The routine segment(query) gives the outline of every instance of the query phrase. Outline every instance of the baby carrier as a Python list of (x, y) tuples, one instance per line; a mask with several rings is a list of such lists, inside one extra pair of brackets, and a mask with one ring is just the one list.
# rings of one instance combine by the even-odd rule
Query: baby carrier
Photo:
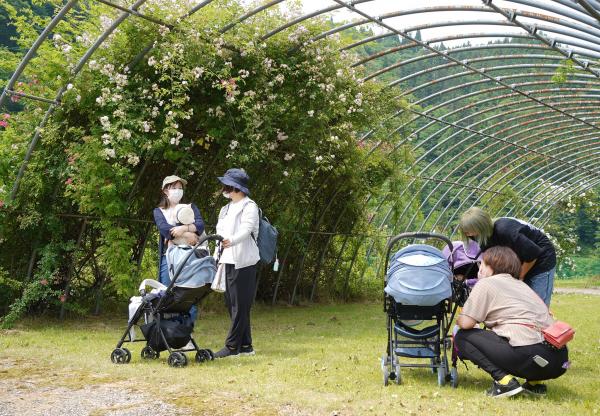
[[(145, 346), (141, 351), (141, 358), (146, 359), (158, 359), (162, 351), (169, 350), (168, 365), (174, 367), (185, 367), (188, 361), (185, 352), (195, 352), (196, 361), (201, 362), (213, 359), (213, 353), (208, 349), (200, 349), (191, 335), (193, 328), (183, 317), (188, 313), (192, 305), (200, 303), (211, 291), (210, 287), (216, 273), (215, 261), (202, 246), (206, 241), (213, 240), (221, 241), (222, 237), (218, 235), (204, 235), (194, 247), (188, 246), (181, 247), (171, 246), (167, 252), (171, 283), (167, 287), (155, 280), (147, 279), (142, 282), (139, 287), (140, 296), (132, 298), (128, 326), (111, 355), (112, 362), (118, 364), (128, 363), (131, 359), (131, 351), (121, 346), (126, 342), (146, 342)], [(135, 332), (136, 325), (143, 334), (143, 339), (136, 339)], [(184, 348), (190, 342), (194, 348)], [(147, 293), (147, 287), (152, 287), (151, 291)]]
[[(385, 266), (384, 309), (387, 315), (388, 342), (381, 362), (384, 386), (391, 380), (401, 384), (401, 367), (425, 367), (437, 374), (440, 387), (449, 381), (454, 388), (458, 385), (458, 376), (455, 364), (450, 368), (447, 356), (447, 351), (453, 343), (448, 333), (450, 324), (456, 311), (456, 304), (453, 308), (453, 276), (451, 266), (442, 252), (435, 247), (423, 244), (408, 245), (390, 257), (391, 250), (397, 242), (403, 239), (439, 239), (452, 248), (452, 244), (448, 238), (439, 234), (421, 233), (403, 233), (391, 239), (387, 247)], [(400, 358), (425, 359), (430, 363), (399, 362)]]

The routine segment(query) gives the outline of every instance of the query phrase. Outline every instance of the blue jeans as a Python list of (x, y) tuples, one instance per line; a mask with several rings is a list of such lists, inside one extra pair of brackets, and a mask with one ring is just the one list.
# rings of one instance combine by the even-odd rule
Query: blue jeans
[[(159, 280), (163, 285), (168, 286), (171, 282), (168, 271), (168, 267), (166, 259), (166, 256), (163, 255), (161, 258), (160, 267)], [(196, 305), (193, 305), (189, 311), (191, 324), (193, 327), (197, 317), (198, 313), (198, 309)]]
[(530, 277), (525, 282), (544, 302), (549, 307), (553, 289), (553, 285), (556, 268), (552, 268), (552, 269), (538, 274)]

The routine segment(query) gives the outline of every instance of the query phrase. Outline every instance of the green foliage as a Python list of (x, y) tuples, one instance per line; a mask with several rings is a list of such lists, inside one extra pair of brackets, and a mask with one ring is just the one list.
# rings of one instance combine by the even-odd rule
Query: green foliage
[[(284, 298), (294, 292), (306, 298), (313, 284), (298, 273), (311, 270), (324, 280), (330, 278), (332, 264), (319, 262), (323, 240), (304, 231), (335, 231), (348, 233), (371, 226), (364, 211), (364, 199), (371, 193), (377, 196), (396, 167), (404, 163), (404, 155), (388, 156), (388, 130), (403, 120), (390, 120), (388, 116), (405, 105), (393, 89), (383, 90), (381, 84), (360, 82), (361, 73), (351, 68), (351, 55), (339, 52), (341, 43), (336, 39), (305, 43), (330, 24), (317, 19), (259, 43), (254, 34), (284, 22), (287, 17), (277, 12), (258, 15), (222, 35), (215, 28), (224, 26), (231, 15), (243, 13), (238, 2), (222, 1), (183, 21), (175, 32), (139, 19), (126, 20), (95, 54), (75, 80), (67, 73), (101, 29), (109, 24), (112, 10), (101, 4), (89, 5), (87, 21), (77, 21), (77, 9), (40, 49), (21, 88), (25, 92), (45, 96), (70, 79), (61, 104), (43, 129), (15, 200), (6, 202), (3, 248), (15, 240), (19, 229), (25, 231), (2, 257), (13, 262), (10, 273), (22, 281), (33, 248), (41, 253), (35, 268), (34, 282), (57, 275), (68, 307), (89, 304), (89, 298), (106, 295), (122, 299), (134, 292), (145, 254), (155, 242), (147, 243), (151, 209), (156, 206), (162, 177), (175, 172), (190, 181), (185, 195), (199, 206), (208, 224), (214, 224), (214, 214), (225, 201), (216, 199), (217, 176), (233, 165), (246, 169), (252, 179), (252, 196), (280, 228), (295, 230), (301, 234), (283, 233), (280, 243), (288, 273), (279, 289)], [(23, 112), (13, 116), (4, 132), (2, 181), (12, 184), (34, 126), (43, 110), (28, 102)], [(42, 292), (39, 284), (29, 283), (5, 320), (5, 326), (37, 302), (56, 307), (56, 292)], [(35, 37), (34, 26), (44, 19), (38, 16), (27, 25), (31, 12), (12, 13), (22, 45)], [(173, 22), (180, 13), (177, 3), (165, 8), (150, 4), (143, 12), (164, 21)], [(260, 296), (269, 299), (277, 276), (266, 270), (262, 271)], [(355, 289), (344, 283), (329, 286), (332, 296), (351, 296)], [(359, 141), (360, 133), (375, 125), (381, 126), (368, 137)], [(344, 247), (344, 258), (351, 259), (357, 246)], [(137, 62), (135, 58), (149, 44), (153, 47)], [(69, 249), (57, 247), (57, 241), (73, 242)], [(6, 200), (9, 189), (0, 189), (0, 199)], [(62, 262), (54, 261), (62, 253)]]

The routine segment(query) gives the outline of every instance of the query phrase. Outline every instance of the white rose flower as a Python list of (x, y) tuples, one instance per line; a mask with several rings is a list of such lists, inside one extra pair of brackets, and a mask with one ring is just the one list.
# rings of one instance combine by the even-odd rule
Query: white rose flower
[(106, 149), (104, 149), (104, 154), (106, 159), (115, 158), (116, 154), (114, 149), (110, 148)]
[(119, 132), (119, 137), (123, 139), (130, 139), (131, 137), (131, 132), (127, 129), (121, 129)]

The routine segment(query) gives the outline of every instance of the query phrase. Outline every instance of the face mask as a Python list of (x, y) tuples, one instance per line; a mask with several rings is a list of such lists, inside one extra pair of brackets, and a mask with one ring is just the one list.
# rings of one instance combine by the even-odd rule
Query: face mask
[(170, 189), (168, 192), (168, 197), (170, 202), (174, 204), (177, 204), (182, 199), (183, 193), (183, 189)]
[(223, 191), (222, 196), (227, 199), (231, 199), (231, 194), (228, 192), (224, 192)]

